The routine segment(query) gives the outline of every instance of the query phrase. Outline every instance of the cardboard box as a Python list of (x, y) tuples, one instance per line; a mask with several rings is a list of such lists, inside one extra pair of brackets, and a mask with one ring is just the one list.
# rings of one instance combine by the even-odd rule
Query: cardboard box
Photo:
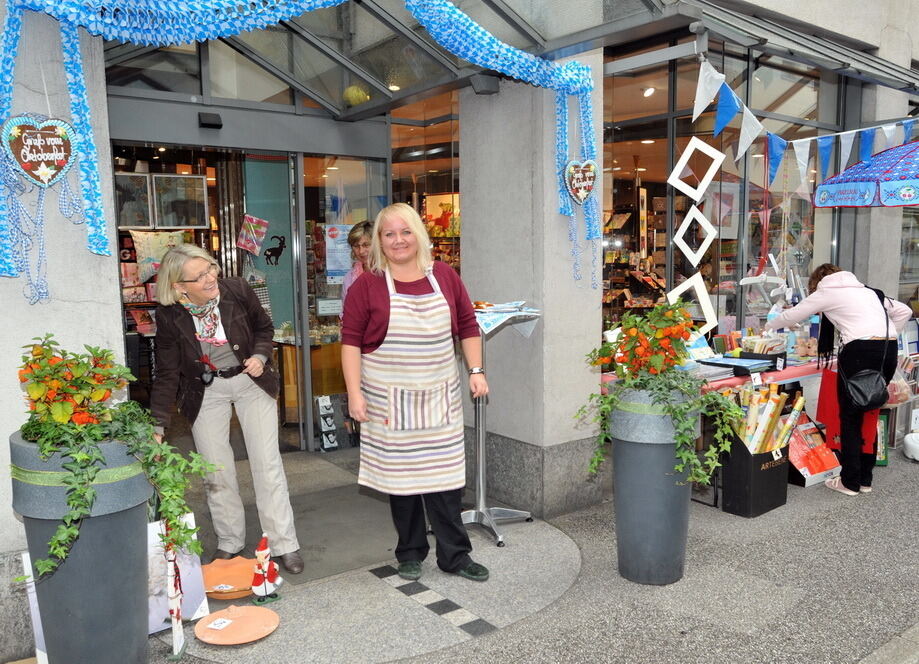
[(767, 453), (751, 454), (747, 447), (735, 435), (730, 453), (723, 458), (721, 472), (721, 501), (723, 511), (748, 518), (755, 517), (785, 504), (787, 497), (787, 486), (788, 446)]

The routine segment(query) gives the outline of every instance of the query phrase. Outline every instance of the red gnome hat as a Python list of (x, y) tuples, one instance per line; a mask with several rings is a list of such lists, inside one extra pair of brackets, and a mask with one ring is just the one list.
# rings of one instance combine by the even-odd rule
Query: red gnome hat
[(256, 554), (261, 553), (270, 555), (270, 549), (268, 543), (267, 535), (263, 533), (263, 535), (260, 541), (255, 550)]

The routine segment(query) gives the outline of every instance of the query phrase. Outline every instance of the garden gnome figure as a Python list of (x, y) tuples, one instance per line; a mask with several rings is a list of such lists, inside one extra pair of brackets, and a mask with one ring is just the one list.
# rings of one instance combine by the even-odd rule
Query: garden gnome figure
[(257, 596), (252, 600), (255, 605), (261, 605), (281, 599), (276, 591), (283, 583), (283, 579), (279, 574), (278, 564), (270, 560), (271, 556), (270, 549), (268, 545), (267, 535), (263, 535), (255, 551), (256, 560), (255, 571), (252, 582), (252, 592)]

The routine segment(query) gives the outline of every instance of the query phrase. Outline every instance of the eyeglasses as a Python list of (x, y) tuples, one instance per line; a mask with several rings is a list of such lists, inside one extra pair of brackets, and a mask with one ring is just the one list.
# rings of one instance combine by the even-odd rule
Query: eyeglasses
[(219, 267), (215, 264), (211, 264), (206, 271), (198, 275), (196, 278), (192, 279), (180, 280), (179, 283), (193, 283), (202, 284), (205, 279), (209, 276), (216, 276), (219, 272)]

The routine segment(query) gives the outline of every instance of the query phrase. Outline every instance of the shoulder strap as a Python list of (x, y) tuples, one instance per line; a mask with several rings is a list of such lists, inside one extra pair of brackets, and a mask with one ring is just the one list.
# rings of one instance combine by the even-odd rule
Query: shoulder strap
[(883, 373), (883, 369), (886, 363), (886, 356), (889, 344), (889, 315), (887, 314), (885, 300), (885, 295), (882, 290), (873, 288), (866, 285), (866, 287), (873, 291), (877, 296), (881, 305), (885, 318), (886, 327), (885, 328), (885, 335), (887, 339), (885, 342), (885, 346), (881, 364), (881, 370)]

